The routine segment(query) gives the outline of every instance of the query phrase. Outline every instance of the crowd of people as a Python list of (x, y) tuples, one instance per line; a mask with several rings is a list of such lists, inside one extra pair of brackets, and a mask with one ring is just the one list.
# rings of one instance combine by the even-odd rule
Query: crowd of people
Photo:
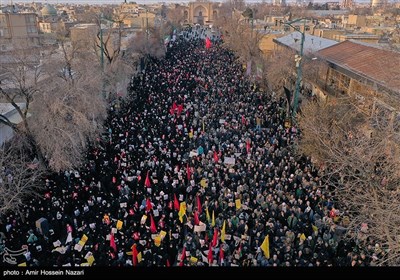
[(72, 170), (50, 176), (46, 179), (46, 189), (41, 198), (28, 201), (20, 213), (10, 213), (1, 219), (1, 240), (3, 252), (22, 250), (23, 254), (13, 256), (14, 263), (30, 266), (242, 266), (350, 266), (356, 261), (358, 265), (369, 265), (374, 259), (354, 250), (356, 244), (346, 241), (343, 237), (347, 221), (346, 213), (337, 209), (330, 192), (321, 181), (309, 157), (296, 158), (291, 148), (299, 137), (296, 127), (284, 127), (286, 101), (263, 91), (248, 79), (242, 66), (232, 52), (222, 47), (220, 40), (214, 40), (206, 47), (202, 38), (188, 31), (169, 43), (165, 59), (151, 60), (144, 70), (133, 78), (129, 86), (130, 95), (118, 106), (111, 105), (104, 133), (89, 151), (86, 165), (78, 170)]

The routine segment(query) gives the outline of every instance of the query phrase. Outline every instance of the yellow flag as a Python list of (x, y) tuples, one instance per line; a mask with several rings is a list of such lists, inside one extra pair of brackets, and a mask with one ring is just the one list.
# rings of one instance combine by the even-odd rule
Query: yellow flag
[(204, 133), (205, 129), (205, 124), (203, 119), (202, 121), (202, 130)]
[(161, 239), (165, 239), (163, 238), (165, 237), (167, 233), (166, 232), (161, 230), (160, 235)]
[(140, 251), (137, 256), (138, 262), (141, 262), (142, 260), (142, 254)]
[(306, 237), (304, 233), (303, 232), (300, 236), (300, 240), (304, 240), (302, 241), (306, 240)]
[(318, 228), (314, 225), (312, 225), (312, 228), (314, 232), (318, 232)]
[(267, 235), (264, 240), (260, 247), (263, 252), (264, 252), (264, 256), (268, 259), (270, 258), (269, 245), (269, 235)]
[(206, 188), (207, 186), (207, 180), (204, 178), (202, 178), (200, 182), (201, 187)]
[(225, 221), (224, 219), (223, 225), (221, 230), (221, 234), (220, 238), (223, 243), (225, 240), (225, 229), (226, 223), (225, 225)]
[(191, 256), (190, 258), (190, 262), (193, 263), (197, 263), (198, 259), (198, 258)]
[(188, 134), (188, 135), (190, 139), (193, 138), (193, 134), (191, 130)]
[(236, 199), (235, 201), (236, 209), (240, 209), (241, 207), (241, 200), (240, 199)]
[(84, 233), (81, 239), (81, 240), (77, 243), (83, 247), (87, 241), (88, 239), (88, 238)]
[(186, 204), (185, 202), (181, 202), (180, 205), (180, 209), (178, 213), (179, 219), (182, 224), (183, 222), (183, 217), (186, 213)]
[(88, 238), (84, 233), (81, 239), (85, 244), (86, 242), (88, 239)]
[(87, 259), (88, 262), (91, 267), (94, 261), (95, 260), (93, 255), (90, 255)]
[(24, 262), (20, 264), (18, 264), (18, 267), (25, 267), (28, 265), (26, 264), (28, 263)]
[(157, 247), (159, 247), (161, 244), (161, 238), (162, 237), (158, 236), (154, 238), (154, 242)]
[(213, 209), (212, 215), (212, 219), (211, 226), (213, 226), (214, 228), (215, 224), (215, 218), (214, 211)]
[(117, 230), (121, 230), (122, 226), (123, 226), (123, 222), (120, 220), (118, 220), (116, 226)]
[(208, 222), (210, 222), (211, 218), (210, 220), (210, 215), (207, 207), (206, 210), (206, 217)]

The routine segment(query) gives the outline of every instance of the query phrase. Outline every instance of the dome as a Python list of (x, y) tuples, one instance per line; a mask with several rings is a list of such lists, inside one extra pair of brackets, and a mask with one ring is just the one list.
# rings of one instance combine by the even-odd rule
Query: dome
[(45, 4), (43, 8), (41, 9), (41, 13), (43, 17), (48, 16), (56, 16), (57, 14), (57, 10), (52, 6), (48, 4)]

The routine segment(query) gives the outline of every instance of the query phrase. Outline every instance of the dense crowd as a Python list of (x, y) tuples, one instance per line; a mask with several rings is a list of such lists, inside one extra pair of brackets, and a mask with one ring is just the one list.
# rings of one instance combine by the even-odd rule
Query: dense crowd
[[(48, 177), (43, 198), (29, 200), (20, 214), (9, 214), (1, 219), (1, 238), (3, 254), (8, 250), (23, 250), (23, 255), (14, 254), (15, 262), (29, 266), (289, 266), (367, 265), (376, 260), (354, 250), (357, 246), (343, 238), (348, 219), (345, 211), (337, 210), (330, 191), (321, 181), (309, 158), (295, 158), (292, 148), (299, 134), (295, 127), (284, 127), (286, 102), (283, 98), (277, 98), (261, 90), (249, 80), (234, 54), (222, 47), (219, 40), (213, 40), (211, 47), (206, 48), (202, 37), (205, 33), (188, 32), (169, 43), (166, 58), (159, 60), (151, 60), (143, 71), (132, 78), (127, 99), (111, 106), (104, 133), (90, 150), (87, 163), (81, 170), (71, 170)], [(267, 250), (259, 247), (268, 240)]]

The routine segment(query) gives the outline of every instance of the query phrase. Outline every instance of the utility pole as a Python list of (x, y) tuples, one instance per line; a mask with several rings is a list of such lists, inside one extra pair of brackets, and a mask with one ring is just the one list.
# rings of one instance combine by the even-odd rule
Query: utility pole
[[(282, 22), (285, 24), (290, 26), (301, 34), (300, 47), (299, 55), (295, 55), (295, 59), (297, 71), (297, 75), (293, 102), (292, 117), (292, 121), (295, 122), (296, 120), (296, 116), (297, 112), (299, 95), (300, 91), (300, 85), (302, 78), (302, 67), (303, 53), (305, 37), (305, 25), (306, 21), (306, 18), (296, 19), (292, 21), (286, 22)], [(293, 26), (292, 23), (300, 21), (303, 20), (303, 30), (302, 32), (299, 26)]]

